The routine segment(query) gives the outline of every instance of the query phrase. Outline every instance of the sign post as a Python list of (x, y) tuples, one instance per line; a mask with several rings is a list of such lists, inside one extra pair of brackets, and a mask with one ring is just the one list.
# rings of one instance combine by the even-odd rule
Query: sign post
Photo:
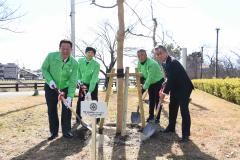
[(92, 136), (91, 153), (91, 160), (96, 160), (96, 118), (105, 118), (107, 115), (107, 106), (105, 102), (89, 101), (82, 101), (81, 104), (81, 114), (82, 116), (86, 116), (91, 117), (92, 125)]
[(92, 117), (91, 116), (92, 126), (92, 137), (91, 152), (91, 160), (96, 160), (96, 118)]

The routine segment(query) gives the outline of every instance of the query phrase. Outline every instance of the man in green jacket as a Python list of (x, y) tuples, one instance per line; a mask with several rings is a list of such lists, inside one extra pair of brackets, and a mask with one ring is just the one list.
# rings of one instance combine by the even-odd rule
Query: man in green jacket
[[(81, 117), (81, 101), (84, 101), (85, 99), (90, 100), (94, 100), (98, 101), (98, 83), (99, 79), (98, 78), (100, 70), (100, 65), (97, 61), (92, 58), (94, 58), (97, 50), (91, 47), (87, 47), (85, 50), (86, 57), (78, 59), (78, 85), (80, 86), (85, 85), (87, 89), (87, 93), (81, 97), (79, 96), (77, 104), (77, 108), (76, 110), (77, 114)], [(97, 119), (97, 122), (99, 122), (99, 119)]]
[[(138, 65), (138, 69), (140, 73), (142, 73), (141, 81), (143, 84), (142, 89), (144, 93), (148, 88), (149, 100), (149, 116), (147, 120), (147, 122), (153, 121), (154, 119), (154, 108), (158, 105), (159, 99), (159, 92), (164, 81), (164, 75), (159, 65), (156, 61), (152, 59), (147, 57), (146, 51), (142, 49), (140, 49), (137, 53), (138, 58), (139, 60)], [(160, 119), (160, 113), (158, 113), (156, 118), (154, 122), (159, 123)]]
[(75, 93), (76, 86), (77, 82), (77, 70), (78, 64), (76, 60), (71, 56), (72, 46), (72, 42), (67, 40), (61, 40), (59, 46), (59, 52), (53, 52), (48, 54), (42, 65), (41, 69), (46, 82), (44, 89), (45, 89), (45, 96), (48, 108), (49, 123), (51, 135), (47, 140), (54, 140), (58, 135), (59, 123), (57, 111), (58, 93), (55, 89), (58, 89), (64, 92), (64, 97), (67, 98), (66, 102), (63, 104), (62, 102), (62, 114), (61, 119), (62, 131), (64, 138), (72, 138), (73, 136), (71, 132), (71, 111), (67, 108), (72, 106), (72, 99)]

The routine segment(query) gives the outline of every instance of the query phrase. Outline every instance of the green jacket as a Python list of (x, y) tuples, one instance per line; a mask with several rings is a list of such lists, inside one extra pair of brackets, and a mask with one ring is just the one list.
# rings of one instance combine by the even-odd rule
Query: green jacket
[(68, 87), (68, 94), (67, 96), (72, 98), (74, 96), (77, 82), (77, 70), (78, 64), (76, 60), (71, 56), (69, 58), (67, 62), (65, 63), (64, 63), (62, 58), (61, 57), (60, 52), (51, 52), (53, 53), (49, 53), (42, 65), (41, 69), (46, 82), (49, 84), (52, 79), (56, 84), (58, 89), (63, 89)]
[(95, 88), (96, 84), (99, 80), (98, 78), (100, 70), (100, 64), (95, 60), (94, 59), (90, 60), (88, 64), (86, 58), (80, 58), (78, 61), (78, 78), (81, 82), (89, 85), (89, 89), (88, 87), (89, 92), (93, 92)]
[(143, 78), (144, 76), (145, 82), (143, 86), (143, 89), (148, 89), (150, 85), (155, 83), (159, 81), (163, 78), (164, 78), (162, 70), (160, 68), (159, 64), (154, 60), (150, 58), (147, 58), (146, 62), (143, 64), (142, 65), (139, 61), (138, 64), (138, 69), (140, 73), (142, 73)]

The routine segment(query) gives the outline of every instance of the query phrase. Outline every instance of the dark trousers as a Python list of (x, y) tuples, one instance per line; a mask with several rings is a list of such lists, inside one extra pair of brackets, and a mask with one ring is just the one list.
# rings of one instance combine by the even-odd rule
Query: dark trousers
[[(54, 90), (49, 87), (46, 83), (44, 88), (45, 90), (45, 96), (47, 104), (48, 110), (49, 125), (51, 134), (55, 134), (54, 135), (58, 134), (59, 127), (59, 123), (57, 107), (58, 101), (58, 93)], [(71, 131), (71, 112), (62, 102), (62, 110), (61, 119), (62, 133), (65, 134), (66, 134)], [(68, 88), (66, 88), (62, 90), (65, 94), (65, 98), (66, 98), (68, 90)]]
[(180, 106), (180, 108), (182, 119), (182, 136), (185, 137), (190, 136), (190, 132), (191, 120), (189, 110), (189, 99), (191, 92), (190, 93), (184, 96), (178, 96), (170, 95), (169, 113), (169, 122), (168, 129), (173, 130), (175, 130), (176, 121), (178, 113), (178, 110)]
[[(81, 101), (84, 101), (85, 99), (85, 94), (82, 94), (82, 98), (80, 95), (78, 98), (76, 110), (76, 113), (81, 117), (79, 118), (83, 118), (81, 116)], [(93, 93), (92, 91), (91, 96), (92, 100), (94, 100), (98, 101), (98, 82), (95, 87)], [(88, 84), (84, 84), (87, 88), (86, 94), (88, 92), (89, 86)], [(78, 120), (77, 121), (78, 123)]]
[[(161, 79), (161, 80), (153, 84), (151, 84), (148, 90), (149, 98), (149, 117), (153, 118), (154, 116), (154, 112), (155, 106), (156, 108), (159, 102), (159, 92), (162, 86), (162, 84), (164, 81), (164, 79)], [(160, 117), (160, 112), (159, 112), (156, 118), (159, 119)]]

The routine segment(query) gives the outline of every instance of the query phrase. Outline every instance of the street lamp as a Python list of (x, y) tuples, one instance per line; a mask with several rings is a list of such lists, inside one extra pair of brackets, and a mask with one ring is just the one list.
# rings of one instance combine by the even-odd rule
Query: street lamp
[(215, 77), (218, 78), (218, 36), (220, 28), (216, 28), (217, 34), (216, 48), (216, 58), (215, 71)]

